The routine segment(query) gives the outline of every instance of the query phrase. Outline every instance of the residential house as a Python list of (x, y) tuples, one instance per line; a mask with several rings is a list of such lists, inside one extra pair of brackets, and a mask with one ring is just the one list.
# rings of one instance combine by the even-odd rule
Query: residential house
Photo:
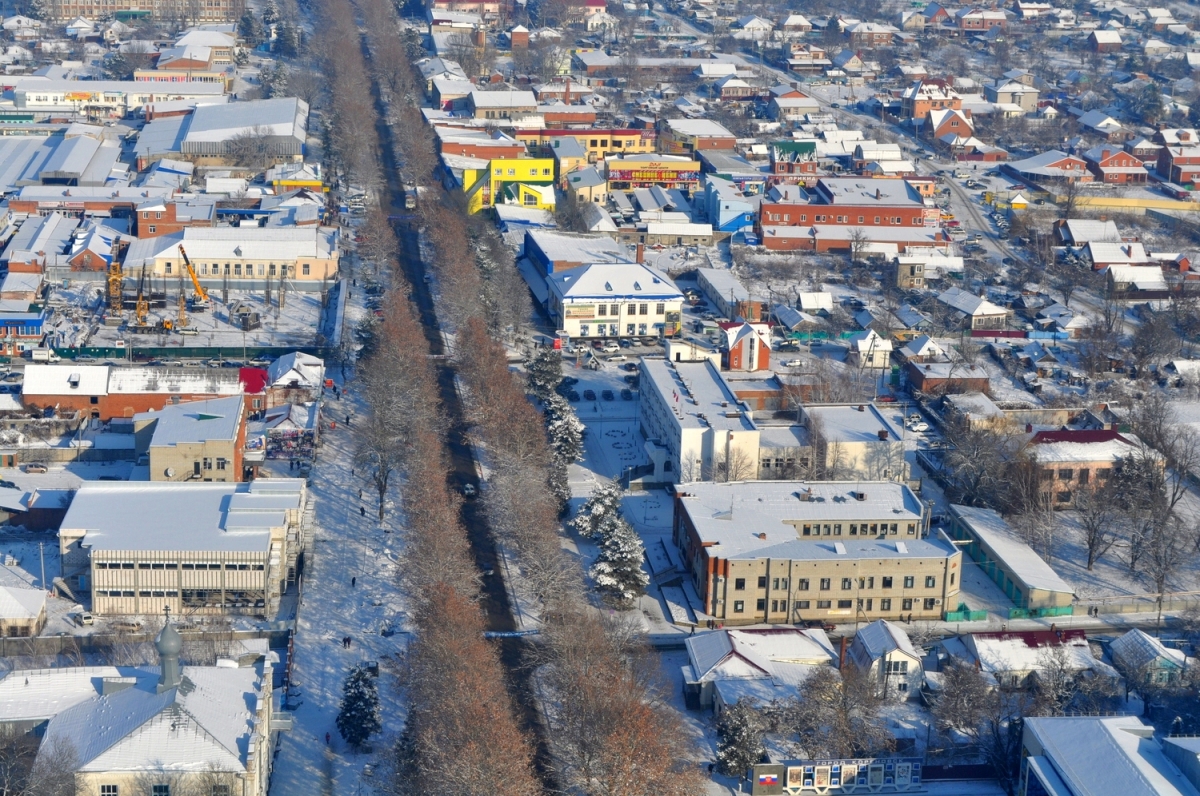
[(324, 394), (325, 382), (325, 368), (323, 360), (315, 356), (298, 351), (285, 354), (276, 359), (268, 368), (265, 386), (267, 395), (266, 405), (260, 408), (270, 408), (286, 404), (302, 404), (319, 401)]
[(937, 295), (937, 300), (951, 309), (962, 325), (970, 329), (1002, 329), (1006, 327), (1010, 314), (1009, 310), (974, 294), (956, 287), (951, 287)]
[(1119, 468), (1123, 460), (1146, 456), (1158, 462), (1158, 454), (1144, 447), (1141, 441), (1134, 435), (1113, 430), (1067, 430), (1039, 431), (1032, 438), (1026, 448), (1026, 452), (1041, 474), (1041, 489), (1054, 508), (1068, 508), (1073, 505), (1076, 493), (1081, 489), (1094, 490), (1102, 486), (1110, 478), (1114, 468)]
[(858, 630), (847, 650), (846, 661), (860, 672), (868, 676), (877, 683), (877, 694), (887, 699), (897, 699), (904, 700), (918, 693), (924, 683), (924, 674), (920, 652), (914, 647), (908, 635), (902, 627), (888, 620), (879, 619)]
[(1099, 181), (1117, 184), (1143, 183), (1148, 180), (1148, 172), (1141, 160), (1130, 152), (1108, 146), (1096, 146), (1082, 154), (1089, 169)]
[(1106, 271), (1106, 288), (1108, 296), (1120, 300), (1141, 301), (1168, 298), (1170, 293), (1161, 265), (1110, 265)]
[(770, 371), (771, 333), (768, 323), (752, 323), (743, 321), (719, 324), (725, 336), (722, 366), (725, 371)]
[(1003, 28), (1007, 26), (1008, 20), (1006, 13), (1002, 10), (994, 10), (974, 8), (963, 8), (956, 13), (957, 25), (962, 32), (984, 32), (998, 27)]
[(916, 362), (910, 361), (905, 363), (905, 377), (910, 385), (916, 390), (927, 395), (943, 395), (951, 393), (972, 392), (990, 393), (990, 377), (984, 367), (957, 362)]
[(969, 634), (956, 639), (946, 647), (951, 656), (966, 665), (975, 666), (993, 683), (1000, 688), (1013, 689), (1034, 687), (1039, 673), (1049, 670), (1056, 676), (1063, 670), (1072, 678), (1099, 678), (1114, 685), (1119, 681), (1119, 676), (1112, 667), (1095, 657), (1091, 651), (1085, 630), (1052, 630), (987, 632)]
[(1145, 249), (1142, 243), (1135, 241), (1123, 241), (1118, 238), (1114, 240), (1089, 240), (1084, 246), (1082, 254), (1085, 259), (1091, 262), (1094, 270), (1104, 270), (1112, 266), (1121, 265), (1146, 265), (1151, 263), (1152, 259)]
[(984, 86), (984, 93), (986, 101), (999, 105), (1016, 105), (1024, 115), (1035, 112), (1038, 107), (1039, 89), (1021, 82), (1009, 80), (1002, 80)]
[(1100, 53), (1119, 52), (1124, 44), (1118, 31), (1112, 30), (1094, 30), (1087, 36), (1087, 45), (1092, 51)]
[(32, 638), (40, 635), (47, 623), (46, 606), (48, 592), (46, 588), (30, 588), (14, 586), (0, 586), (0, 636), (7, 638)]
[(864, 47), (871, 48), (891, 45), (893, 38), (899, 31), (892, 25), (868, 22), (858, 22), (847, 27), (845, 32), (849, 39), (852, 47)]
[(962, 110), (962, 97), (948, 85), (947, 81), (927, 79), (915, 82), (901, 93), (901, 115), (904, 120), (921, 121), (926, 119), (931, 111), (946, 110)]
[(1157, 164), (1157, 172), (1165, 180), (1172, 183), (1185, 186), (1195, 184), (1200, 173), (1200, 146), (1194, 145), (1166, 145), (1159, 152)]
[(1185, 677), (1188, 667), (1196, 663), (1181, 650), (1168, 647), (1160, 640), (1138, 629), (1132, 629), (1113, 641), (1108, 650), (1115, 666), (1125, 677), (1130, 687), (1137, 688), (1143, 684), (1162, 686), (1178, 684)]
[(861, 369), (866, 368), (877, 369), (890, 367), (890, 359), (892, 351), (892, 345), (891, 341), (882, 337), (872, 328), (868, 328), (864, 331), (854, 334), (846, 340), (849, 345), (848, 363)]
[(684, 668), (684, 695), (690, 705), (693, 701), (699, 708), (712, 708), (717, 715), (746, 697), (763, 706), (796, 698), (799, 686), (815, 669), (836, 664), (837, 656), (824, 630), (817, 628), (771, 628), (767, 629), (720, 630), (688, 636), (685, 640), (689, 663)]

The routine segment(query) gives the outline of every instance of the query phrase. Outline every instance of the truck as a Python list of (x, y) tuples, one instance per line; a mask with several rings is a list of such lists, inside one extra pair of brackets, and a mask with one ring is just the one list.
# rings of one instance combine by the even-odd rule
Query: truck
[(406, 210), (414, 210), (417, 206), (417, 202), (418, 190), (416, 184), (407, 182), (403, 184), (404, 204)]
[(61, 361), (61, 357), (52, 349), (48, 348), (35, 348), (30, 351), (32, 361), (37, 362), (55, 363)]

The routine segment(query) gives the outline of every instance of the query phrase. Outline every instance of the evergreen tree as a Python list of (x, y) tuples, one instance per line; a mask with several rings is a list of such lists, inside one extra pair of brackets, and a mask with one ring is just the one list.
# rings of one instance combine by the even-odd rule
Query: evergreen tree
[(763, 741), (765, 723), (756, 703), (752, 699), (744, 698), (722, 713), (717, 723), (717, 765), (722, 774), (743, 777), (753, 765), (760, 762), (765, 751)]
[(336, 725), (342, 738), (355, 747), (359, 747), (382, 728), (379, 701), (375, 680), (361, 664), (351, 670), (343, 686), (343, 695), (340, 711), (336, 719)]
[(563, 467), (573, 462), (580, 460), (583, 448), (583, 437), (584, 427), (568, 401), (557, 394), (552, 394), (546, 398), (546, 423), (548, 440), (556, 462), (561, 463)]
[(528, 391), (537, 398), (544, 401), (552, 394), (563, 380), (561, 351), (550, 348), (543, 348), (538, 350), (534, 357), (528, 364), (527, 373)]
[(48, 21), (52, 19), (54, 15), (54, 7), (53, 0), (32, 0), (29, 4), (27, 11), (27, 15), (32, 18), (44, 21)]
[(600, 483), (580, 510), (579, 514), (571, 521), (571, 527), (582, 536), (591, 539), (603, 537), (609, 533), (614, 523), (621, 521), (621, 502), (624, 491), (618, 479)]
[(238, 32), (240, 36), (249, 47), (253, 48), (263, 41), (264, 37), (264, 32), (263, 25), (255, 15), (252, 10), (247, 9), (238, 22)]
[(269, 29), (273, 26), (280, 22), (281, 18), (277, 0), (266, 0), (263, 7), (262, 14), (262, 21), (264, 26)]
[(296, 57), (300, 55), (302, 44), (302, 34), (300, 28), (293, 22), (289, 20), (284, 20), (277, 27), (274, 49), (277, 54), (284, 57)]
[(287, 96), (287, 84), (289, 75), (287, 68), (282, 62), (276, 61), (274, 65), (263, 69), (260, 76), (260, 80), (265, 98)]
[(615, 522), (607, 523), (599, 542), (600, 553), (590, 572), (598, 591), (607, 598), (622, 606), (630, 605), (635, 598), (643, 593), (649, 581), (648, 575), (642, 569), (644, 547), (638, 535), (628, 523), (618, 517)]

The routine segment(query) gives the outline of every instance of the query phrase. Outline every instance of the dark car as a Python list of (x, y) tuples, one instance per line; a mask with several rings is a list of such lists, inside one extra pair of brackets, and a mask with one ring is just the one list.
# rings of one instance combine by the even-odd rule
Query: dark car
[(629, 362), (622, 366), (626, 371), (636, 372), (639, 368), (637, 363), (633, 362)]
[(559, 383), (566, 387), (571, 387), (579, 383), (579, 379), (572, 377), (564, 377)]
[(626, 400), (633, 400), (633, 394), (631, 390), (627, 388), (620, 390), (621, 399)]
[(639, 377), (636, 375), (629, 375), (624, 377), (624, 381), (632, 386), (636, 386), (638, 382)]
[(591, 401), (595, 401), (597, 396), (593, 389), (586, 389), (583, 394), (585, 400)]
[(612, 390), (607, 389), (602, 391), (601, 395), (604, 401), (611, 401), (615, 400), (615, 396)]
[(577, 402), (580, 400), (580, 396), (578, 392), (574, 390), (570, 390), (566, 395), (567, 400), (570, 402)]
[(628, 339), (621, 339), (619, 342), (620, 347), (628, 349), (633, 347), (633, 343)]
[(239, 361), (232, 360), (228, 360), (221, 363), (222, 368), (239, 368), (243, 367), (243, 363)]
[(591, 343), (594, 350), (602, 350), (603, 346), (603, 342), (600, 340), (596, 340)]

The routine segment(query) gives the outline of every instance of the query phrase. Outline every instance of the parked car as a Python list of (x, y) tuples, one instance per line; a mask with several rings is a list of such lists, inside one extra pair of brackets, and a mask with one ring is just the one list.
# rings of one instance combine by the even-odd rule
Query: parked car
[(43, 474), (48, 472), (48, 469), (46, 465), (42, 463), (29, 463), (25, 465), (24, 470), (27, 473), (34, 473)]
[(619, 346), (622, 348), (631, 348), (635, 344), (631, 340), (627, 339), (623, 339), (619, 341)]
[(570, 390), (566, 395), (567, 400), (572, 403), (580, 401), (580, 396), (578, 392), (574, 390)]
[(620, 346), (616, 340), (606, 340), (601, 349), (605, 353), (615, 353), (620, 350)]
[(803, 360), (799, 359), (791, 359), (783, 362), (780, 364), (784, 367), (792, 368), (797, 367), (801, 367), (803, 364)]
[(639, 368), (637, 363), (633, 362), (629, 362), (622, 366), (625, 370), (633, 372), (637, 372)]
[(590, 401), (595, 401), (597, 397), (595, 391), (590, 389), (585, 389), (583, 394), (585, 400)]
[(604, 389), (601, 394), (603, 400), (607, 401), (611, 401), (615, 400), (615, 396), (612, 390)]
[(627, 361), (628, 357), (623, 354), (617, 354), (607, 358), (608, 362), (618, 363)]
[(621, 398), (624, 400), (633, 400), (633, 394), (631, 390), (627, 388), (625, 388), (620, 391)]
[(927, 432), (931, 429), (927, 422), (920, 422), (909, 424), (909, 430), (914, 432), (921, 433)]

